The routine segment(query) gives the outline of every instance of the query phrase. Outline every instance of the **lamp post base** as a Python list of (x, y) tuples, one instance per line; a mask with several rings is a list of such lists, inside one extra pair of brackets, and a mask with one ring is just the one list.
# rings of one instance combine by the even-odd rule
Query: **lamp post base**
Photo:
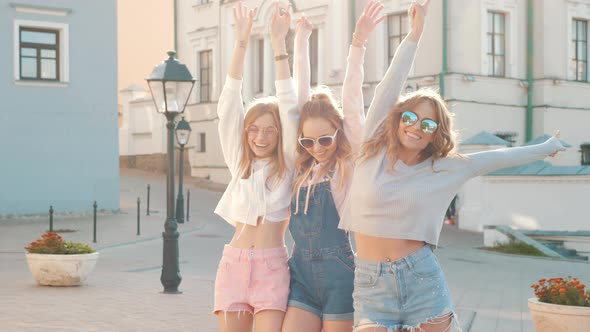
[(179, 294), (178, 287), (182, 279), (179, 269), (179, 246), (178, 242), (179, 234), (177, 230), (177, 225), (175, 219), (167, 219), (165, 225), (165, 232), (162, 233), (163, 239), (163, 261), (161, 278), (161, 282), (164, 287), (163, 293), (174, 294)]

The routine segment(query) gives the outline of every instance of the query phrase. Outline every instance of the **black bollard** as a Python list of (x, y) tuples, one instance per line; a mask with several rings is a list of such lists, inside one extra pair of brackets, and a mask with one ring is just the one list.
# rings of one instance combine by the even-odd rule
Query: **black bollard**
[(138, 196), (137, 201), (137, 234), (135, 235), (139, 236), (140, 234), (140, 199)]
[(96, 238), (97, 226), (97, 205), (96, 201), (94, 201), (93, 206), (93, 243), (95, 243), (97, 242)]
[(52, 232), (53, 232), (53, 216), (54, 210), (52, 206), (50, 206), (49, 213), (49, 231)]
[(151, 215), (150, 214), (149, 208), (150, 204), (150, 186), (148, 183), (147, 188), (147, 216)]

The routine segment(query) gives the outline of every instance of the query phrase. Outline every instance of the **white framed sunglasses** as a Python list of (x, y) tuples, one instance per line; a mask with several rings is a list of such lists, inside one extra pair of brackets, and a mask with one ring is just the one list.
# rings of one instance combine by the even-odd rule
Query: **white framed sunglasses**
[(333, 135), (328, 135), (319, 137), (314, 139), (314, 138), (301, 137), (297, 140), (301, 146), (306, 149), (310, 149), (314, 147), (316, 143), (324, 147), (329, 147), (334, 143), (336, 136), (338, 132), (337, 128)]
[[(426, 118), (421, 120), (420, 125), (421, 130), (426, 134), (432, 134), (436, 131), (438, 127), (438, 123), (431, 119)], [(418, 115), (411, 111), (404, 111), (401, 116), (402, 123), (406, 126), (413, 126), (419, 119)]]

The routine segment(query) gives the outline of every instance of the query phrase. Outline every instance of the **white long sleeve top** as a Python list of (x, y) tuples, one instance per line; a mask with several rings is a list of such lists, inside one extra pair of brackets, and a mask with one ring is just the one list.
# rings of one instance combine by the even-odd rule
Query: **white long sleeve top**
[[(364, 67), (363, 69), (365, 49), (364, 47), (356, 47), (351, 45), (349, 49), (349, 54), (347, 60), (347, 67), (342, 89), (342, 105), (344, 133), (351, 145), (352, 152), (355, 156), (360, 148), (362, 137), (361, 137), (365, 120), (362, 87), (364, 76)], [(331, 187), (331, 194), (337, 209), (340, 216), (343, 214), (346, 197), (352, 183), (352, 173), (354, 169), (354, 162), (347, 163), (348, 171), (348, 179), (341, 179), (342, 175), (337, 170), (332, 176), (327, 178), (316, 176), (322, 165), (317, 162), (313, 167), (311, 172), (306, 181), (302, 183), (301, 187), (311, 186), (329, 180)], [(304, 91), (308, 89), (309, 83), (304, 78), (298, 81), (299, 86), (298, 91)], [(297, 52), (308, 52), (305, 48), (295, 48), (296, 60), (306, 61), (302, 55), (297, 56)], [(309, 94), (302, 96), (300, 92), (299, 100), (300, 108), (303, 103), (309, 99)], [(295, 65), (295, 72), (305, 70), (305, 63)], [(309, 191), (307, 191), (308, 195), (303, 211), (306, 213), (309, 200)], [(344, 187), (339, 187), (340, 182), (344, 180)], [(295, 202), (299, 203), (298, 198)]]
[[(409, 166), (399, 159), (391, 169), (385, 147), (374, 157), (356, 165), (349, 196), (339, 227), (346, 230), (377, 237), (415, 240), (437, 245), (442, 227), (444, 214), (453, 197), (464, 183), (472, 177), (485, 174), (497, 169), (505, 168), (541, 159), (563, 147), (558, 139), (552, 138), (542, 144), (475, 153), (462, 156), (454, 155), (433, 162), (430, 158), (416, 165)], [(396, 103), (411, 66), (417, 45), (405, 39), (399, 47), (389, 69), (377, 88), (368, 112), (362, 141), (368, 141), (374, 134), (388, 112)]]
[(269, 189), (265, 186), (271, 167), (267, 159), (257, 159), (252, 162), (252, 172), (249, 178), (243, 180), (239, 170), (239, 165), (243, 154), (242, 141), (242, 136), (244, 129), (244, 108), (241, 92), (242, 80), (234, 79), (228, 76), (219, 99), (217, 111), (219, 119), (218, 129), (224, 158), (232, 177), (214, 212), (234, 226), (238, 222), (250, 225), (257, 225), (258, 217), (262, 217), (263, 221), (276, 222), (287, 220), (290, 214), (289, 210), (293, 172), (293, 157), (295, 153), (295, 146), (299, 116), (297, 112), (297, 102), (293, 79), (287, 79), (275, 82), (279, 106), (283, 143), (283, 151), (287, 168), (285, 176), (281, 182)]

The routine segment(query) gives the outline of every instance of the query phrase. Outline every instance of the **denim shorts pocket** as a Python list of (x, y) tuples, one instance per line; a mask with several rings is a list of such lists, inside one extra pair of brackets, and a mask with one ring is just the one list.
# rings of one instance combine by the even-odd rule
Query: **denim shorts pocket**
[(372, 287), (376, 285), (379, 276), (379, 272), (361, 268), (357, 267), (355, 271), (354, 282), (354, 287)]
[(349, 254), (351, 255), (342, 254), (336, 255), (332, 258), (342, 265), (342, 266), (351, 272), (355, 272), (355, 268), (354, 257), (352, 253)]
[(409, 269), (414, 276), (421, 278), (431, 278), (437, 276), (441, 273), (441, 269), (435, 256), (432, 254), (420, 260), (416, 261), (407, 261)]

